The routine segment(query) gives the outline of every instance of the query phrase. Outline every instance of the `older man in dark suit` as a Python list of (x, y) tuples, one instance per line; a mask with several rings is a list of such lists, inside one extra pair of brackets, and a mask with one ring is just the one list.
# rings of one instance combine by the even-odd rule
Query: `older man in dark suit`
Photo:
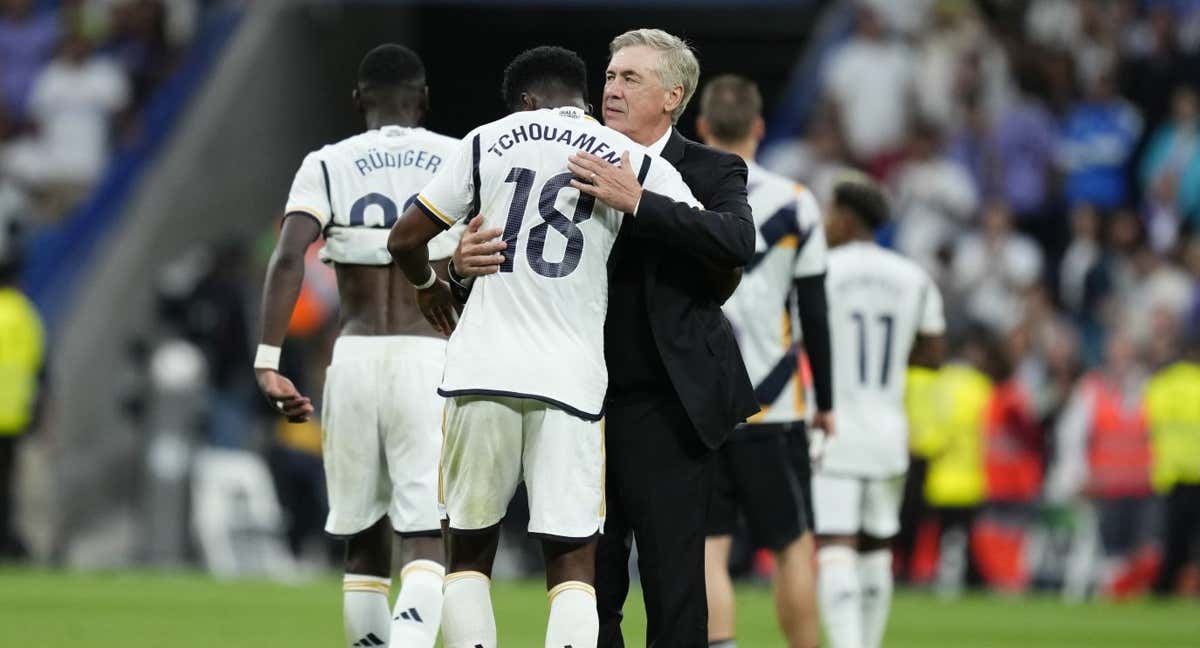
[[(606, 401), (607, 519), (598, 550), (596, 584), (601, 626), (599, 647), (622, 647), (621, 612), (629, 587), (630, 542), (636, 539), (648, 624), (648, 647), (703, 647), (707, 641), (704, 559), (705, 522), (714, 472), (713, 450), (722, 444), (734, 426), (759, 410), (740, 352), (719, 306), (736, 287), (741, 267), (750, 262), (755, 246), (755, 229), (746, 193), (747, 168), (740, 157), (687, 140), (673, 128), (698, 85), (699, 65), (686, 42), (661, 30), (641, 29), (623, 34), (612, 40), (602, 107), (605, 124), (657, 153), (674, 165), (706, 210), (697, 210), (641, 188), (636, 169), (616, 167), (582, 151), (569, 161), (579, 189), (628, 214), (610, 260), (611, 281), (605, 339), (610, 384)], [(503, 247), (492, 232), (473, 232), (466, 236), (453, 264), (456, 275), (488, 274), (498, 266)]]

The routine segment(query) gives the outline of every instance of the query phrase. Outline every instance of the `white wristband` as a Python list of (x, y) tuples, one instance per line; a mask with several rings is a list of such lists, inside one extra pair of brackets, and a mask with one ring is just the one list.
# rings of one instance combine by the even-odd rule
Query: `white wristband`
[(268, 369), (277, 371), (279, 366), (281, 351), (280, 347), (263, 344), (259, 344), (253, 366), (256, 369)]
[(420, 285), (415, 285), (416, 290), (421, 291), (429, 289), (437, 280), (437, 276), (431, 265), (428, 269), (429, 271), (429, 278)]

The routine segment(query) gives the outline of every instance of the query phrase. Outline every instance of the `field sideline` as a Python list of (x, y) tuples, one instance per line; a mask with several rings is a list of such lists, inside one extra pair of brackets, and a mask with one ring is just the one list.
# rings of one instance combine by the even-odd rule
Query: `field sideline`
[[(205, 647), (340, 647), (340, 583), (331, 579), (295, 586), (258, 582), (218, 582), (196, 573), (119, 572), (95, 574), (77, 574), (4, 568), (0, 573), (0, 646), (49, 646), (66, 644), (99, 648), (140, 646)], [(897, 597), (887, 640), (888, 648), (929, 647), (1105, 648), (1112, 647), (1191, 648), (1200, 645), (1200, 605), (1194, 602), (1065, 605), (1047, 598), (1007, 599), (979, 596), (951, 603), (908, 592)], [(522, 648), (541, 647), (546, 607), (542, 585), (536, 582), (504, 582), (495, 585), (494, 596), (502, 645)], [(763, 587), (739, 587), (739, 644), (744, 648), (765, 648), (783, 645), (777, 637), (769, 594)], [(630, 646), (642, 646), (643, 619), (639, 599), (629, 606), (626, 633)]]

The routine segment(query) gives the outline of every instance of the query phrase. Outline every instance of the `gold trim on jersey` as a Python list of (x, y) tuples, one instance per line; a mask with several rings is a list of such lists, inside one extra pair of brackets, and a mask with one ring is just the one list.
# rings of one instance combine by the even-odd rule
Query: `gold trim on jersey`
[(422, 195), (418, 194), (417, 200), (425, 207), (448, 226), (452, 226), (457, 222), (448, 216), (430, 202), (427, 198)]
[(330, 219), (322, 214), (320, 211), (314, 208), (303, 206), (296, 206), (292, 207), (286, 207), (284, 217), (293, 213), (302, 213), (311, 216), (316, 219), (321, 226), (325, 226)]
[(387, 595), (390, 590), (390, 581), (386, 583), (379, 581), (357, 580), (348, 580), (343, 582), (343, 591), (350, 592), (354, 591), (365, 592), (373, 592)]
[(547, 594), (548, 600), (552, 603), (556, 596), (566, 591), (573, 590), (577, 590), (585, 592), (594, 598), (596, 595), (595, 588), (592, 586), (580, 581), (566, 581), (552, 588)]

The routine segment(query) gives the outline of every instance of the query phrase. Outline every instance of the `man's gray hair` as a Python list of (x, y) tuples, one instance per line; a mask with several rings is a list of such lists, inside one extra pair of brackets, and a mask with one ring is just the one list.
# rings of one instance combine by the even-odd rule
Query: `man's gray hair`
[(627, 47), (636, 46), (645, 46), (660, 52), (660, 62), (657, 72), (663, 86), (668, 89), (680, 86), (683, 92), (682, 100), (672, 113), (672, 122), (676, 123), (684, 111), (698, 86), (699, 72), (699, 64), (694, 52), (685, 40), (659, 29), (637, 29), (623, 33), (612, 40), (610, 44), (610, 56)]

